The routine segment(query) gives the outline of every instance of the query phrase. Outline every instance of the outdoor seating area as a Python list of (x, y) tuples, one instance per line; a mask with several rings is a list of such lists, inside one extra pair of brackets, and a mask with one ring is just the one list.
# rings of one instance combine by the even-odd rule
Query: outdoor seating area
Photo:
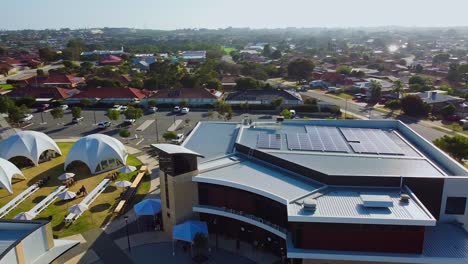
[[(82, 200), (80, 204), (83, 205), (88, 208), (106, 188), (110, 185), (111, 181), (110, 180), (106, 178), (98, 185)], [(80, 217), (82, 213), (77, 214), (73, 213), (69, 213), (65, 219), (63, 220), (67, 223), (74, 222)]]
[(25, 200), (29, 197), (40, 188), (38, 184), (33, 184), (6, 204), (1, 208), (0, 209), (0, 218), (2, 218), (12, 211), (14, 209)]
[(38, 215), (46, 208), (57, 199), (59, 194), (68, 190), (69, 189), (65, 186), (61, 185), (59, 187), (40, 202), (29, 211), (32, 215), (36, 216)]
[(130, 187), (123, 193), (120, 201), (117, 206), (114, 210), (114, 213), (119, 215), (123, 213), (127, 207), (130, 201), (132, 200), (136, 193), (138, 188), (140, 185), (144, 176), (147, 174), (147, 170), (148, 170), (147, 166), (142, 166), (139, 171), (132, 183)]

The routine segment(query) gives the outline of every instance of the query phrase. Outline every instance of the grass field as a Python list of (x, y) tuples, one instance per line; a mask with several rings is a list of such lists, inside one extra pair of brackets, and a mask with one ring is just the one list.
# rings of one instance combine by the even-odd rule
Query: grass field
[[(62, 237), (84, 232), (95, 227), (99, 227), (108, 222), (113, 218), (112, 211), (118, 202), (122, 189), (116, 188), (112, 183), (90, 206), (89, 210), (83, 213), (81, 217), (72, 224), (64, 224), (63, 221), (68, 213), (68, 208), (73, 205), (81, 202), (84, 196), (77, 197), (76, 199), (67, 202), (57, 199), (42, 212), (36, 219), (43, 219), (52, 216), (52, 226), (53, 232), (56, 237)], [(36, 167), (27, 168), (22, 170), (27, 180), (14, 181), (13, 185), (14, 195), (9, 195), (7, 191), (2, 189), (0, 191), (0, 207), (5, 204), (28, 187), (44, 177), (50, 176), (50, 180), (47, 185), (41, 188), (13, 210), (4, 218), (11, 219), (19, 213), (28, 211), (54, 190), (62, 183), (56, 178), (64, 172), (63, 165), (66, 157), (73, 143), (58, 143), (63, 155), (50, 161), (42, 163)], [(80, 187), (84, 185), (89, 193), (112, 171), (92, 176), (86, 167), (76, 169), (75, 174), (76, 184), (70, 187), (69, 191), (77, 192)], [(144, 177), (133, 202), (139, 202), (149, 190), (150, 185), (150, 181), (149, 177)], [(141, 162), (133, 156), (129, 155), (127, 161), (127, 165), (140, 166)], [(138, 172), (134, 172), (129, 174), (120, 174), (117, 180), (130, 180)]]
[(0, 89), (5, 90), (11, 90), (15, 87), (13, 85), (9, 84), (0, 84)]
[(224, 47), (223, 49), (226, 54), (230, 54), (230, 52), (238, 50), (236, 48), (228, 47)]

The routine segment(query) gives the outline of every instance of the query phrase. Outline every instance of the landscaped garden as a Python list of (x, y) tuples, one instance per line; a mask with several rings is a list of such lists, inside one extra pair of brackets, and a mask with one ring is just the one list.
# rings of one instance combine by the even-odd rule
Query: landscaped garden
[[(114, 217), (113, 210), (119, 201), (120, 196), (124, 189), (115, 187), (113, 183), (104, 190), (104, 191), (74, 223), (64, 223), (64, 219), (68, 214), (68, 208), (81, 202), (85, 196), (81, 195), (77, 196), (74, 200), (64, 201), (57, 199), (38, 215), (37, 219), (44, 219), (51, 218), (53, 232), (56, 237), (63, 237), (83, 232), (96, 227), (100, 227), (106, 224)], [(28, 211), (63, 183), (57, 177), (64, 173), (64, 161), (73, 144), (74, 143), (57, 143), (62, 152), (62, 155), (49, 161), (42, 163), (35, 167), (21, 169), (27, 180), (19, 180), (13, 179), (13, 194), (11, 195), (4, 189), (0, 189), (0, 207), (4, 205), (30, 186), (40, 180), (49, 176), (50, 180), (46, 184), (20, 204), (7, 215), (3, 218), (11, 219), (19, 213)], [(108, 171), (104, 173), (96, 175), (92, 175), (84, 165), (81, 167), (75, 168), (73, 172), (76, 174), (74, 178), (76, 183), (70, 187), (68, 191), (77, 192), (83, 186), (90, 192), (110, 173), (117, 171), (117, 170)], [(149, 190), (150, 186), (150, 181), (149, 177), (144, 177), (135, 197), (133, 203), (140, 201)], [(138, 169), (142, 164), (138, 159), (129, 154), (126, 165), (136, 166)], [(124, 180), (130, 180), (139, 172), (137, 171), (127, 174), (119, 173), (117, 181)]]

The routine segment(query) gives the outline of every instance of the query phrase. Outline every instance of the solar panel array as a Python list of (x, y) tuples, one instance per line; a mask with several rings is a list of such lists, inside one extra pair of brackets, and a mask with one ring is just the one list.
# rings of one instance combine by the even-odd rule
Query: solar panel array
[(306, 126), (307, 133), (303, 133), (287, 134), (288, 149), (295, 150), (327, 151), (328, 152), (350, 152), (346, 142), (336, 127), (331, 127)]
[(340, 129), (347, 141), (348, 141), (354, 152), (358, 153), (377, 154), (402, 155), (404, 154), (403, 150), (383, 131), (379, 129), (350, 128), (340, 128)]
[(272, 149), (281, 149), (281, 134), (259, 134), (258, 137), (257, 144), (257, 148)]

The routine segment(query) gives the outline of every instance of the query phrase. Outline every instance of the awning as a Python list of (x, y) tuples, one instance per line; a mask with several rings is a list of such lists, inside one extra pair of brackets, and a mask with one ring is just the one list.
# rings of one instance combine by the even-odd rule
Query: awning
[(208, 230), (206, 222), (191, 220), (190, 220), (178, 225), (177, 225), (173, 227), (173, 239), (176, 240), (180, 240), (190, 242), (192, 242), (194, 238), (197, 233), (201, 233), (205, 235), (206, 236), (208, 236)]

